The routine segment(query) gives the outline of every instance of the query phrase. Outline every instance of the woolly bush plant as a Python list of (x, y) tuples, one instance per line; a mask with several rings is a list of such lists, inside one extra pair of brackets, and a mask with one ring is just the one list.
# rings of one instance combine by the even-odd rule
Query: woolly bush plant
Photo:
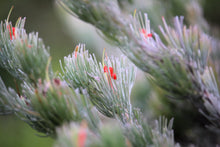
[[(102, 61), (98, 61), (95, 55), (89, 53), (84, 44), (77, 45), (73, 53), (60, 60), (60, 66), (62, 71), (56, 75), (51, 66), (51, 57), (49, 51), (37, 33), (27, 33), (24, 27), (25, 18), (19, 18), (14, 26), (8, 19), (0, 23), (0, 66), (10, 73), (15, 80), (19, 82), (20, 89), (7, 88), (0, 77), (0, 94), (1, 114), (8, 114), (12, 113), (38, 131), (46, 135), (55, 138), (55, 147), (71, 147), (98, 146), (102, 147), (129, 146), (135, 146), (139, 147), (146, 146), (164, 147), (193, 145), (198, 146), (212, 146), (218, 144), (220, 124), (220, 110), (219, 77), (216, 71), (216, 66), (218, 62), (211, 58), (213, 51), (218, 52), (219, 46), (215, 38), (205, 33), (209, 28), (200, 12), (200, 4), (196, 1), (181, 1), (175, 5), (186, 13), (193, 9), (198, 19), (193, 22), (189, 15), (185, 22), (192, 25), (184, 25), (184, 16), (177, 16), (170, 20), (170, 15), (176, 12), (165, 13), (161, 20), (158, 28), (155, 26), (161, 16), (154, 17), (149, 14), (134, 10), (130, 13), (126, 6), (134, 4), (133, 0), (114, 0), (110, 1), (104, 0), (57, 0), (58, 4), (68, 12), (97, 28), (101, 36), (107, 41), (121, 50), (123, 54), (119, 57), (110, 56), (106, 54), (104, 48)], [(131, 92), (135, 81), (137, 68), (143, 71), (151, 82), (156, 88), (155, 93), (162, 91), (163, 95), (159, 99), (163, 105), (172, 111), (166, 115), (173, 118), (169, 121), (163, 115), (157, 119), (132, 104), (131, 99)], [(175, 134), (172, 128), (173, 122), (182, 120), (185, 119), (195, 125), (181, 126), (196, 132), (187, 133), (187, 130), (179, 131), (175, 141)], [(150, 17), (155, 30), (150, 29)], [(106, 123), (105, 119), (112, 119), (112, 123)], [(186, 113), (179, 112), (186, 112), (194, 114), (192, 118)], [(165, 20), (167, 16), (169, 23)], [(160, 114), (167, 114), (162, 112)]]

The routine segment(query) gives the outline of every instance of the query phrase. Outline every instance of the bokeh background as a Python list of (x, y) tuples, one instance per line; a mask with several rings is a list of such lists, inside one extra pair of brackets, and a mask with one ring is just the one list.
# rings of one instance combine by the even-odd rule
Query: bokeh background
[[(72, 16), (68, 14), (64, 11), (52, 0), (0, 0), (0, 19), (5, 20), (11, 7), (14, 6), (14, 8), (10, 17), (10, 19), (14, 25), (18, 17), (26, 17), (26, 27), (27, 32), (39, 32), (39, 36), (44, 40), (45, 45), (50, 46), (50, 51), (52, 58), (52, 63), (54, 71), (59, 71), (59, 59), (61, 59), (65, 56), (73, 52), (75, 46), (79, 43), (85, 43), (87, 48), (90, 52), (94, 52), (98, 57), (100, 59), (103, 48), (107, 48), (107, 53), (111, 55), (119, 55), (120, 53), (115, 47), (111, 46), (106, 43), (98, 36), (96, 31), (91, 25), (83, 23)], [(42, 135), (32, 129), (26, 124), (17, 118), (13, 115), (9, 115), (5, 116), (0, 116), (0, 147), (52, 147), (54, 140), (50, 138), (40, 136)], [(213, 27), (220, 28), (220, 0), (203, 0), (204, 15), (209, 24)], [(138, 77), (139, 81), (135, 86), (132, 95), (135, 99), (133, 101), (134, 104), (139, 106), (142, 109), (146, 109), (145, 106), (146, 99), (151, 96), (150, 91), (150, 87), (147, 80), (143, 80), (141, 72)], [(14, 81), (10, 77), (8, 73), (2, 69), (0, 69), (0, 75), (7, 85), (8, 86), (14, 87)], [(166, 4), (172, 0), (161, 0)], [(172, 14), (175, 15), (185, 15), (180, 13), (177, 9), (176, 12), (181, 14)], [(143, 0), (141, 1), (145, 2), (148, 0)], [(220, 34), (218, 31), (217, 35)]]

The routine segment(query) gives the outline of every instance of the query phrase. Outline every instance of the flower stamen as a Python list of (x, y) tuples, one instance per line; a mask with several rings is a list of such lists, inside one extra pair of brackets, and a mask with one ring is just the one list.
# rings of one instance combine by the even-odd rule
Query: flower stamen
[(142, 33), (145, 39), (152, 37), (152, 33), (147, 33), (146, 29), (141, 29), (141, 33)]
[(74, 54), (75, 58), (77, 58), (77, 54), (79, 46), (77, 45), (75, 49)]
[(9, 30), (10, 39), (12, 40), (13, 39), (12, 36), (15, 38), (15, 27), (12, 27), (12, 32), (11, 29), (10, 25), (7, 25), (7, 29)]

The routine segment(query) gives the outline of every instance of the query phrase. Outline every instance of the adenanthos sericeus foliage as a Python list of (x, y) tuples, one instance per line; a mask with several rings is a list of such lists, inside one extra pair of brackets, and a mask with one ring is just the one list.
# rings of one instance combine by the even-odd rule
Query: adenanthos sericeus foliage
[[(3, 29), (1, 31), (2, 36), (7, 36), (1, 46), (1, 55), (5, 58), (1, 58), (2, 67), (6, 69), (18, 80), (23, 80), (21, 83), (21, 90), (16, 92), (15, 90), (6, 87), (1, 79), (0, 84), (1, 102), (7, 110), (13, 112), (20, 118), (26, 122), (35, 129), (49, 136), (58, 137), (58, 143), (60, 138), (60, 134), (57, 135), (56, 128), (66, 123), (73, 122), (79, 129), (80, 136), (77, 141), (84, 146), (85, 140), (85, 136), (89, 136), (90, 133), (81, 131), (82, 125), (90, 130), (95, 137), (91, 141), (99, 146), (108, 145), (107, 141), (115, 141), (108, 137), (116, 133), (120, 136), (114, 139), (119, 139), (119, 144), (131, 144), (136, 145), (153, 144), (155, 140), (151, 134), (154, 129), (149, 127), (140, 115), (139, 110), (134, 109), (130, 102), (130, 97), (131, 89), (133, 85), (135, 77), (135, 67), (124, 57), (119, 58), (109, 57), (103, 52), (103, 63), (97, 62), (95, 56), (88, 53), (84, 45), (78, 45), (72, 55), (64, 58), (63, 75), (61, 75), (64, 81), (57, 78), (53, 77), (52, 70), (50, 67), (50, 58), (48, 53), (43, 44), (34, 46), (40, 40), (36, 38), (31, 45), (31, 38), (36, 37), (34, 33), (27, 35), (24, 29), (24, 20), (19, 19), (15, 28), (9, 22), (2, 23)], [(119, 121), (121, 125), (119, 130), (115, 132), (110, 130), (103, 132), (99, 125), (98, 113), (92, 108), (92, 104), (103, 114), (108, 117), (112, 117)], [(29, 63), (34, 61), (36, 65), (40, 64), (42, 66), (33, 66), (31, 72), (28, 69)], [(125, 142), (123, 135), (124, 132), (129, 140)], [(138, 142), (134, 137), (141, 137), (142, 139)], [(169, 141), (174, 143), (173, 138), (167, 137)], [(24, 33), (23, 36), (19, 35), (21, 29)], [(46, 55), (46, 60), (39, 60)], [(21, 28), (18, 27), (18, 24), (23, 24)], [(9, 63), (16, 66), (16, 68), (12, 67)], [(35, 56), (35, 58), (27, 58)], [(42, 73), (36, 75), (34, 73)]]
[[(119, 47), (126, 56), (137, 66), (145, 72), (151, 75), (156, 84), (167, 92), (169, 97), (190, 100), (202, 114), (206, 116), (215, 127), (219, 128), (219, 108), (218, 108), (220, 96), (217, 84), (217, 80), (213, 73), (213, 70), (208, 63), (209, 59), (209, 55), (213, 47), (213, 39), (196, 26), (192, 26), (188, 27), (183, 24), (183, 17), (175, 17), (173, 21), (173, 27), (168, 25), (167, 24), (164, 17), (162, 17), (163, 27), (159, 26), (162, 35), (160, 37), (157, 33), (150, 31), (150, 23), (147, 14), (136, 13), (136, 10), (133, 16), (123, 14), (115, 1), (100, 1), (94, 0), (90, 1), (58, 0), (61, 5), (69, 11), (73, 13), (82, 20), (92, 24), (102, 32), (103, 37)], [(110, 22), (106, 25), (105, 25), (106, 21)], [(101, 14), (107, 14), (105, 15), (99, 15)]]
[(44, 133), (47, 135), (56, 136), (55, 128), (65, 122), (87, 120), (91, 128), (95, 130), (98, 123), (97, 121), (97, 117), (93, 116), (93, 112), (91, 112), (91, 104), (87, 97), (87, 92), (80, 87), (78, 89), (84, 92), (79, 94), (79, 90), (70, 88), (65, 82), (53, 77), (52, 70), (50, 66), (50, 56), (41, 39), (39, 39), (35, 33), (26, 34), (24, 27), (24, 19), (19, 18), (14, 28), (7, 20), (5, 23), (1, 23), (1, 56), (1, 62), (2, 68), (5, 68), (16, 80), (22, 80), (20, 90), (16, 92), (12, 88), (7, 89), (1, 78), (1, 104), (4, 104), (4, 110), (14, 113), (31, 126), (40, 132)]
[(86, 88), (90, 96), (93, 103), (100, 112), (109, 117), (114, 117), (115, 114), (126, 113), (125, 111), (131, 111), (130, 97), (131, 89), (133, 85), (135, 77), (135, 68), (126, 58), (122, 56), (121, 58), (109, 57), (107, 55), (103, 55), (103, 63), (98, 63), (94, 55), (89, 54), (85, 49), (85, 46), (81, 45), (76, 47), (77, 49), (74, 54), (67, 56), (69, 57), (64, 57), (63, 77), (73, 88), (80, 87)]
[[(63, 144), (63, 139), (68, 141), (70, 133), (59, 131), (58, 127), (64, 126), (69, 123), (74, 124), (76, 133), (79, 128), (77, 141), (73, 142), (74, 145), (87, 146), (86, 142), (91, 140), (89, 146), (94, 144), (98, 146), (108, 146), (109, 141), (113, 143), (112, 146), (119, 144), (124, 145), (144, 146), (147, 144), (151, 145), (160, 143), (155, 137), (154, 132), (158, 132), (162, 139), (164, 134), (158, 128), (150, 127), (138, 109), (132, 107), (130, 100), (131, 91), (135, 78), (136, 69), (132, 63), (124, 56), (117, 58), (108, 56), (103, 51), (103, 59), (102, 63), (97, 61), (95, 55), (89, 54), (84, 45), (80, 44), (77, 46), (73, 54), (64, 58), (64, 64), (60, 63), (64, 73), (60, 75), (61, 79), (54, 76), (51, 66), (51, 58), (48, 51), (44, 46), (42, 41), (34, 33), (26, 34), (24, 27), (24, 19), (19, 19), (15, 27), (12, 27), (11, 23), (7, 21), (1, 23), (2, 27), (1, 32), (2, 36), (1, 45), (1, 64), (15, 79), (20, 81), (20, 89), (7, 88), (1, 78), (0, 81), (0, 88), (1, 104), (3, 109), (13, 113), (38, 131), (52, 137), (59, 138), (56, 145)], [(100, 125), (99, 115), (103, 114), (118, 121), (118, 130), (104, 129)], [(173, 135), (165, 137), (169, 144), (175, 145)], [(164, 124), (162, 127), (166, 128), (168, 124)], [(90, 134), (95, 137), (89, 138)], [(118, 137), (112, 138), (112, 136), (117, 135)], [(31, 66), (32, 62), (35, 66)], [(163, 130), (166, 132), (170, 130)], [(138, 142), (137, 138), (140, 138)]]
[(11, 23), (6, 20), (5, 23), (1, 22), (0, 31), (1, 32), (0, 37), (0, 46), (1, 50), (0, 55), (1, 59), (0, 64), (1, 67), (6, 69), (9, 73), (17, 79), (22, 80), (29, 80), (34, 84), (36, 84), (39, 78), (44, 79), (46, 74), (45, 71), (46, 67), (48, 68), (48, 72), (51, 76), (52, 72), (52, 71), (48, 62), (50, 62), (48, 48), (47, 49), (43, 43), (42, 39), (38, 38), (38, 33), (31, 33), (27, 34), (25, 28), (24, 30), (25, 18), (19, 18), (17, 21), (15, 26), (13, 27)]
[[(16, 82), (16, 89), (8, 88), (0, 76), (0, 113), (3, 114), (13, 113), (32, 127), (45, 135), (50, 136), (56, 139), (55, 147), (70, 147), (74, 146), (79, 147), (89, 146), (112, 147), (116, 146), (141, 147), (149, 146), (160, 147), (176, 147), (181, 146), (174, 139), (174, 131), (172, 130), (173, 118), (169, 122), (165, 117), (161, 117), (152, 124), (149, 118), (148, 114), (143, 113), (138, 107), (134, 107), (131, 102), (131, 93), (136, 77), (136, 66), (146, 74), (149, 80), (153, 81), (165, 94), (165, 100), (174, 100), (173, 105), (177, 104), (177, 101), (187, 101), (193, 105), (192, 111), (202, 113), (201, 117), (206, 120), (203, 126), (197, 126), (207, 132), (212, 131), (217, 137), (212, 140), (218, 140), (220, 125), (220, 98), (218, 81), (218, 77), (215, 72), (215, 65), (211, 66), (210, 54), (216, 47), (213, 38), (203, 32), (202, 27), (184, 25), (184, 20), (182, 16), (174, 18), (172, 23), (167, 23), (163, 16), (161, 20), (163, 25), (158, 27), (159, 32), (154, 32), (150, 27), (150, 21), (147, 14), (134, 11), (133, 15), (122, 12), (123, 6), (128, 3), (132, 4), (135, 1), (129, 0), (57, 0), (58, 3), (70, 13), (82, 20), (91, 24), (99, 30), (101, 35), (105, 40), (119, 48), (124, 55), (117, 57), (113, 57), (106, 54), (104, 48), (102, 61), (98, 61), (94, 54), (90, 54), (83, 43), (76, 46), (72, 54), (65, 56), (63, 61), (59, 60), (62, 72), (57, 74), (52, 70), (50, 53), (48, 48), (39, 37), (37, 33), (27, 33), (24, 27), (25, 19), (19, 18), (14, 26), (8, 19), (1, 22), (0, 29), (0, 66), (8, 72), (13, 77)], [(201, 145), (197, 138), (188, 141), (182, 146), (190, 144)], [(214, 145), (218, 143), (217, 141), (208, 140), (209, 145)], [(105, 119), (111, 119), (113, 123), (106, 123)]]

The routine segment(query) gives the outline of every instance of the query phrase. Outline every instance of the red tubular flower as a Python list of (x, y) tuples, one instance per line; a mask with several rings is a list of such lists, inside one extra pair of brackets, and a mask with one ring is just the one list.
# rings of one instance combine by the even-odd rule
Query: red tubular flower
[(108, 68), (105, 64), (104, 67), (104, 73), (108, 72)]
[(77, 52), (75, 50), (75, 54), (74, 55), (76, 59), (77, 57)]
[(144, 38), (150, 37), (148, 38), (152, 37), (152, 33), (147, 34), (147, 33), (146, 29), (141, 29), (141, 32), (144, 36)]
[(84, 128), (80, 128), (78, 135), (78, 140), (77, 144), (78, 142), (78, 147), (84, 147), (85, 146), (85, 142), (87, 137), (86, 129)]
[(142, 29), (141, 32), (144, 36), (146, 39), (147, 37), (146, 33), (147, 33), (145, 29)]
[(77, 54), (79, 46), (77, 45), (75, 49), (74, 54), (75, 58), (77, 58)]
[(111, 77), (115, 80), (117, 79), (117, 77), (115, 73), (114, 73), (110, 75), (112, 76)]
[(111, 67), (109, 67), (110, 74), (112, 75), (113, 73), (113, 68)]
[(15, 27), (12, 27), (12, 31), (11, 32), (11, 28), (8, 24), (7, 28), (9, 31), (10, 38), (12, 41), (12, 37), (13, 35), (15, 39)]
[(152, 37), (152, 34), (150, 33), (146, 35), (149, 37)]
[[(115, 75), (114, 71), (112, 67), (109, 67), (110, 75), (115, 81), (117, 78), (116, 73)], [(104, 67), (104, 73), (108, 73), (108, 68), (105, 64)]]
[(15, 27), (12, 27), (12, 31), (14, 38), (15, 36)]

